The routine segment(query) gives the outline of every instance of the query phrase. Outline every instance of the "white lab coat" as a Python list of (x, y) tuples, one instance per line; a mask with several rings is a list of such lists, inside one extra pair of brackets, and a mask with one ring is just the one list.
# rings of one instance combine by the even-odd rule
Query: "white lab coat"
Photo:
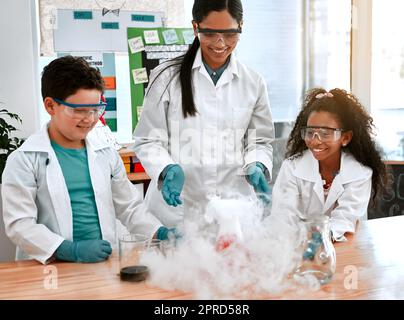
[[(274, 138), (274, 130), (265, 81), (262, 77), (237, 61), (235, 55), (231, 55), (230, 62), (215, 87), (203, 64), (200, 48), (192, 68), (192, 81), (195, 105), (198, 111), (197, 116), (184, 118), (182, 112), (181, 88), (178, 75), (170, 82), (173, 72), (173, 68), (168, 69), (158, 77), (145, 98), (141, 117), (134, 133), (135, 144), (134, 151), (152, 180), (145, 199), (148, 208), (164, 225), (175, 226), (183, 222), (184, 214), (202, 213), (209, 199), (215, 195), (223, 196), (234, 193), (256, 198), (253, 188), (246, 182), (244, 170), (247, 165), (256, 161), (262, 162), (268, 170), (268, 181), (272, 170), (272, 142)], [(163, 169), (170, 164), (179, 164), (185, 172), (185, 183), (181, 196), (185, 204), (177, 207), (167, 206), (161, 194), (159, 176)], [(163, 66), (159, 66), (152, 72), (149, 83), (153, 83), (153, 79)], [(247, 139), (245, 135), (249, 129), (251, 134)]]
[(333, 238), (338, 241), (345, 241), (345, 232), (354, 233), (357, 221), (362, 218), (366, 218), (368, 205), (371, 193), (372, 183), (372, 170), (358, 162), (350, 153), (342, 152), (341, 156), (340, 171), (333, 181), (326, 200), (324, 194), (322, 178), (319, 172), (319, 164), (312, 154), (310, 150), (305, 150), (301, 157), (293, 159), (286, 159), (282, 165), (273, 189), (271, 215), (285, 215), (300, 216), (316, 214), (324, 214), (330, 216), (330, 227), (333, 234)]
[[(54, 253), (64, 239), (73, 241), (72, 212), (69, 195), (62, 171), (50, 141), (46, 125), (42, 130), (28, 138), (23, 145), (9, 156), (2, 178), (3, 216), (7, 235), (17, 246), (16, 259), (35, 259), (45, 264), (52, 261)], [(87, 136), (86, 143), (90, 174), (95, 196), (101, 230), (103, 239), (108, 241), (114, 246), (116, 242), (116, 217), (133, 233), (142, 233), (151, 237), (161, 225), (154, 216), (144, 213), (141, 197), (135, 188), (128, 179), (121, 159), (118, 153), (105, 142), (95, 140)]]

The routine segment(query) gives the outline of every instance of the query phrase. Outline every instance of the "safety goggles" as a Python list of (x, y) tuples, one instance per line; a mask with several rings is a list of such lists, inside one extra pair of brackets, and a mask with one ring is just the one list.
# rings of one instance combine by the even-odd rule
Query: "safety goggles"
[(101, 102), (94, 104), (75, 104), (66, 102), (57, 98), (53, 98), (54, 101), (64, 106), (64, 111), (67, 115), (76, 120), (82, 120), (88, 118), (89, 116), (94, 117), (97, 119), (103, 114), (106, 108), (107, 103)]
[(310, 126), (308, 127), (303, 127), (301, 130), (301, 135), (302, 139), (307, 140), (313, 140), (316, 135), (318, 139), (318, 140), (322, 142), (334, 142), (340, 139), (342, 134), (342, 133), (346, 130), (337, 128), (321, 127), (314, 127)]
[(200, 40), (206, 42), (214, 44), (215, 43), (221, 39), (223, 39), (223, 42), (228, 45), (231, 45), (238, 41), (241, 33), (242, 33), (242, 31), (241, 27), (230, 29), (218, 29), (200, 28), (198, 24), (198, 28), (197, 26), (196, 31), (198, 33)]

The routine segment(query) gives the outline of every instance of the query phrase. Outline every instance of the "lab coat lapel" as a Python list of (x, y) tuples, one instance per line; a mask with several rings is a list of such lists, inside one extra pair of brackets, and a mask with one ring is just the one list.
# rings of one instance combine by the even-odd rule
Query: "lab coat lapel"
[(318, 201), (320, 202), (323, 207), (324, 205), (324, 193), (323, 184), (321, 180), (322, 179), (317, 179), (313, 187), (314, 192), (317, 197)]
[(341, 157), (340, 169), (340, 173), (335, 177), (332, 183), (324, 208), (325, 213), (332, 208), (331, 208), (336, 202), (339, 197), (340, 197), (344, 190), (344, 186), (343, 185), (356, 180), (364, 179), (366, 176), (365, 172), (360, 164), (354, 159), (352, 155), (342, 152)]
[(319, 165), (317, 160), (315, 159), (310, 151), (305, 151), (299, 161), (294, 172), (295, 176), (303, 180), (311, 182), (313, 186), (310, 196), (308, 207), (307, 206), (306, 210), (310, 211), (310, 208), (315, 201), (313, 198), (314, 194), (323, 207), (324, 203), (324, 195), (323, 186), (319, 172)]
[(47, 183), (50, 196), (55, 212), (59, 227), (60, 232), (63, 237), (69, 240), (73, 240), (73, 235), (72, 212), (69, 194), (61, 168), (53, 149), (50, 149), (48, 155), (48, 163), (46, 173)]
[[(109, 147), (109, 146), (104, 143), (96, 141), (88, 137), (86, 140), (86, 145), (89, 168), (90, 175), (96, 203), (99, 219), (100, 226), (103, 237), (103, 239), (109, 240), (111, 239), (105, 239), (106, 235), (113, 234), (105, 228), (113, 228), (113, 226), (110, 226), (110, 222), (108, 219), (108, 211), (110, 207), (107, 200), (110, 196), (111, 190), (106, 190), (105, 186), (108, 186), (105, 182), (106, 177), (99, 164), (97, 159), (98, 157), (98, 150)], [(110, 178), (108, 175), (108, 179)]]
[(237, 62), (235, 55), (235, 53), (233, 52), (230, 57), (230, 62), (226, 69), (225, 69), (216, 86), (217, 88), (223, 86), (232, 81), (235, 75), (239, 76)]
[(193, 65), (192, 69), (198, 69), (197, 71), (211, 83), (213, 87), (215, 87), (214, 86), (213, 82), (206, 69), (204, 65), (202, 60), (202, 56), (201, 49), (199, 48), (196, 55)]
[(341, 178), (338, 174), (334, 179), (333, 181), (326, 200), (324, 207), (324, 212), (330, 211), (328, 210), (333, 208), (330, 208), (335, 204), (337, 200), (340, 196), (344, 190), (343, 186), (341, 182)]

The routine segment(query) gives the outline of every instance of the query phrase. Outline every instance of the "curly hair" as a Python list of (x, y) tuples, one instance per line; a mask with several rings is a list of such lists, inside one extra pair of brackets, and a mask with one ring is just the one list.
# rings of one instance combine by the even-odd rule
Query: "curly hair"
[(307, 92), (303, 103), (303, 107), (297, 117), (296, 121), (288, 139), (285, 157), (290, 158), (299, 158), (307, 148), (305, 141), (302, 138), (300, 133), (302, 128), (307, 125), (308, 116), (313, 112), (318, 111), (328, 112), (335, 115), (344, 130), (349, 130), (353, 132), (352, 140), (343, 149), (353, 155), (357, 161), (373, 170), (372, 181), (372, 188), (373, 194), (372, 199), (374, 204), (377, 194), (387, 182), (386, 167), (381, 158), (381, 153), (372, 137), (374, 135), (373, 130), (374, 126), (372, 118), (355, 96), (341, 89), (336, 88), (330, 91), (334, 97), (327, 96), (317, 99), (316, 95), (328, 92), (322, 88), (314, 88)]
[(75, 57), (68, 55), (54, 60), (47, 65), (43, 71), (41, 81), (41, 88), (43, 100), (47, 97), (58, 98), (64, 100), (69, 96), (75, 94), (80, 89), (96, 89), (103, 93), (104, 89), (104, 82), (99, 69), (92, 68), (82, 57)]

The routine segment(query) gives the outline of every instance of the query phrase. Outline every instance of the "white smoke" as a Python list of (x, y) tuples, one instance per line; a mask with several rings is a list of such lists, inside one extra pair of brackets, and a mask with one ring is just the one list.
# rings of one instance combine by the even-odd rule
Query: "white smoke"
[(223, 199), (215, 197), (209, 203), (204, 214), (200, 213), (199, 218), (185, 223), (182, 237), (177, 243), (165, 246), (163, 253), (145, 252), (141, 258), (141, 263), (148, 266), (150, 271), (149, 284), (157, 286), (167, 290), (179, 290), (193, 293), (196, 299), (244, 299), (257, 298), (264, 295), (278, 295), (287, 290), (301, 290), (302, 286), (312, 290), (317, 290), (319, 286), (318, 282), (311, 279), (304, 279), (293, 277), (293, 272), (303, 256), (299, 246), (305, 236), (294, 221), (283, 218), (279, 215), (271, 215), (263, 220), (263, 209), (259, 203), (240, 197), (234, 197), (230, 199)]

